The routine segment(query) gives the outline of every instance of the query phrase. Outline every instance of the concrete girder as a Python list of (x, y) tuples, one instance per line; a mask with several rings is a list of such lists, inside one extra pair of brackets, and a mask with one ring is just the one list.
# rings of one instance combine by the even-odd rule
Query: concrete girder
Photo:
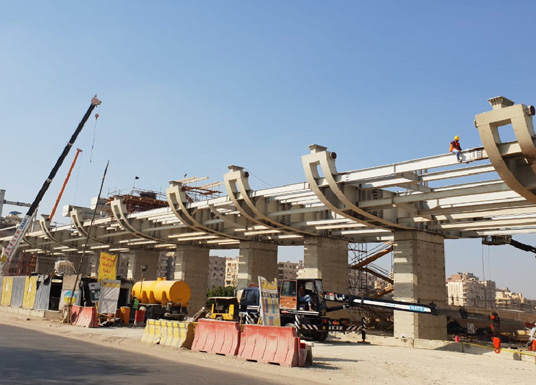
[[(39, 224), (42, 231), (45, 236), (51, 241), (68, 248), (73, 248), (77, 250), (78, 251), (82, 251), (76, 246), (74, 246), (65, 242), (65, 241), (58, 239), (53, 235), (51, 231), (50, 222), (48, 218), (48, 216), (46, 216), (39, 219)], [(57, 235), (63, 236), (61, 235), (65, 232), (59, 232), (59, 234)]]
[[(514, 105), (512, 101), (502, 96), (488, 99), (494, 110), (476, 115), (475, 125), (478, 129), (481, 139), (490, 161), (499, 175), (510, 188), (531, 202), (536, 204), (536, 163), (536, 148), (534, 144), (534, 130), (532, 120), (534, 113), (534, 107), (521, 104)], [(499, 133), (499, 127), (511, 124), (523, 157), (507, 158), (501, 150), (500, 144), (502, 143)]]
[[(413, 173), (436, 168), (459, 165), (455, 157), (450, 154), (440, 155), (386, 165), (379, 166), (366, 169), (345, 172), (338, 174), (340, 182), (361, 184), (364, 181), (368, 181), (376, 179), (380, 175), (397, 175), (408, 172)], [(467, 160), (474, 161), (488, 159), (483, 147), (477, 147), (463, 151)], [(426, 181), (426, 175), (419, 175), (419, 180)], [(327, 182), (323, 182), (319, 177), (319, 184), (322, 188)], [(505, 151), (511, 152), (511, 149), (505, 149)]]
[[(165, 239), (147, 234), (148, 231), (158, 232), (159, 231), (158, 227), (151, 227), (151, 222), (147, 220), (132, 218), (127, 218), (128, 212), (127, 214), (126, 206), (120, 197), (112, 200), (110, 205), (113, 215), (123, 229), (133, 235), (146, 240), (166, 244), (175, 244), (178, 242), (170, 241), (169, 239)], [(146, 244), (148, 243), (143, 242), (136, 242), (137, 245)]]
[[(336, 169), (335, 164), (336, 153), (328, 152), (326, 147), (315, 145), (309, 147), (312, 153), (302, 156), (302, 162), (307, 180), (311, 188), (322, 202), (332, 211), (340, 215), (370, 227), (377, 227), (391, 229), (414, 229), (409, 226), (404, 226), (377, 216), (357, 206), (349, 196), (348, 188), (343, 190), (339, 185), (337, 178), (339, 174)], [(327, 186), (321, 187), (319, 183), (320, 175), (318, 171), (318, 167), (322, 169), (323, 178)], [(353, 193), (357, 193), (358, 188), (354, 188)]]
[(124, 247), (123, 245), (117, 244), (108, 237), (108, 239), (100, 239), (100, 237), (106, 236), (105, 230), (100, 227), (95, 227), (95, 236), (91, 236), (89, 232), (85, 230), (84, 225), (84, 211), (79, 208), (73, 207), (69, 213), (71, 219), (71, 223), (80, 234), (87, 239), (91, 240), (100, 244), (107, 245), (114, 247)]
[(294, 213), (291, 207), (272, 198), (267, 198), (263, 196), (250, 197), (251, 189), (249, 185), (247, 172), (244, 172), (242, 167), (234, 166), (229, 166), (229, 172), (224, 175), (224, 181), (227, 192), (233, 204), (240, 212), (245, 217), (252, 222), (270, 229), (288, 233), (313, 236), (317, 236), (318, 234), (293, 226), (274, 220), (268, 211), (282, 213), (281, 216), (286, 218), (286, 222), (291, 223)]
[[(208, 210), (202, 210), (195, 208), (187, 208), (188, 200), (182, 184), (179, 182), (174, 182), (166, 189), (166, 193), (169, 205), (172, 211), (183, 224), (195, 232), (201, 232), (206, 234), (208, 239), (214, 240), (217, 239), (224, 241), (230, 238), (238, 241), (243, 240), (247, 240), (247, 238), (234, 235), (224, 231), (226, 221), (222, 220), (220, 228), (216, 228), (207, 226), (203, 223), (205, 220), (209, 219), (207, 215), (211, 213), (216, 214), (212, 209)], [(234, 227), (235, 222), (231, 221)], [(201, 216), (205, 216), (205, 218), (200, 218)]]

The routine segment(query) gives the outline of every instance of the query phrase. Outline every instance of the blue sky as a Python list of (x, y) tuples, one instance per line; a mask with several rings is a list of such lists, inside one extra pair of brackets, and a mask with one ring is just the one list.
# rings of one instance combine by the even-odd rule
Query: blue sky
[[(20, 1), (0, 1), (0, 89), (0, 125), (2, 132), (3, 165), (0, 169), (0, 188), (6, 189), (6, 199), (31, 202), (96, 93), (102, 101), (99, 120), (90, 119), (74, 146), (83, 150), (60, 205), (69, 203), (88, 206), (91, 197), (96, 196), (107, 160), (111, 162), (103, 192), (131, 189), (137, 176), (136, 187), (164, 192), (169, 180), (190, 176), (208, 176), (211, 181), (221, 181), (230, 164), (248, 168), (253, 189), (305, 181), (300, 157), (308, 152), (308, 144), (321, 144), (338, 153), (337, 166), (340, 172), (446, 153), (453, 136), (458, 134), (464, 147), (480, 146), (480, 139), (473, 123), (475, 114), (489, 110), (488, 98), (501, 95), (523, 104), (535, 104), (534, 1), (373, 1), (94, 1), (87, 3), (67, 1)], [(479, 240), (446, 241), (447, 274), (469, 270), (482, 278), (482, 257), (487, 278), (536, 299), (535, 256), (507, 246), (482, 248)], [(50, 212), (74, 154), (72, 150), (41, 205), (40, 213)], [(284, 250), (282, 256), (297, 260), (300, 252)], [(536, 245), (536, 237), (532, 235), (515, 238)]]

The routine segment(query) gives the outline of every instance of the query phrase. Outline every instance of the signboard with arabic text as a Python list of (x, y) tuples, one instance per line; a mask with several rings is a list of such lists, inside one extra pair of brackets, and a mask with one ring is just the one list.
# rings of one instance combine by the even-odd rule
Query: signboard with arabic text
[(260, 301), (260, 309), (261, 321), (263, 325), (272, 326), (281, 326), (280, 319), (280, 311), (278, 295), (277, 279), (271, 282), (267, 281), (264, 277), (258, 276), (259, 283)]
[(100, 258), (98, 276), (98, 281), (107, 280), (116, 280), (116, 275), (117, 255), (112, 254), (104, 252), (100, 252)]

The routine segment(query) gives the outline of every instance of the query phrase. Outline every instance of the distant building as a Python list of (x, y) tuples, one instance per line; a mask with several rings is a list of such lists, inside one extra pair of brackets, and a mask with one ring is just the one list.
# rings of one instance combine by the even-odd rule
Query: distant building
[(289, 280), (298, 278), (298, 272), (303, 269), (303, 262), (301, 259), (298, 263), (288, 262), (278, 262), (278, 275), (277, 277), (278, 281), (285, 280)]
[(536, 312), (536, 300), (526, 299), (523, 294), (510, 291), (507, 287), (503, 289), (498, 289), (496, 292), (496, 296), (495, 298), (498, 309), (499, 308), (511, 310), (517, 310), (525, 312)]
[(238, 287), (238, 280), (239, 260), (238, 256), (234, 258), (228, 257), (226, 258), (225, 273), (225, 286)]
[(479, 281), (478, 277), (471, 273), (458, 273), (452, 275), (447, 280), (448, 304), (455, 306), (465, 306), (485, 308), (495, 308), (495, 295), (496, 285), (494, 281)]
[(208, 272), (207, 287), (209, 290), (218, 287), (226, 286), (226, 265), (227, 259), (224, 257), (213, 256), (209, 256), (209, 265)]

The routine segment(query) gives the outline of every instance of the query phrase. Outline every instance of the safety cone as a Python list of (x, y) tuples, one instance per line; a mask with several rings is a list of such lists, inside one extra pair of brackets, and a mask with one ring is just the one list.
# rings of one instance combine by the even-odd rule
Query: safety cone
[(495, 350), (495, 353), (499, 354), (501, 351), (501, 339), (498, 337), (494, 337), (492, 338)]

